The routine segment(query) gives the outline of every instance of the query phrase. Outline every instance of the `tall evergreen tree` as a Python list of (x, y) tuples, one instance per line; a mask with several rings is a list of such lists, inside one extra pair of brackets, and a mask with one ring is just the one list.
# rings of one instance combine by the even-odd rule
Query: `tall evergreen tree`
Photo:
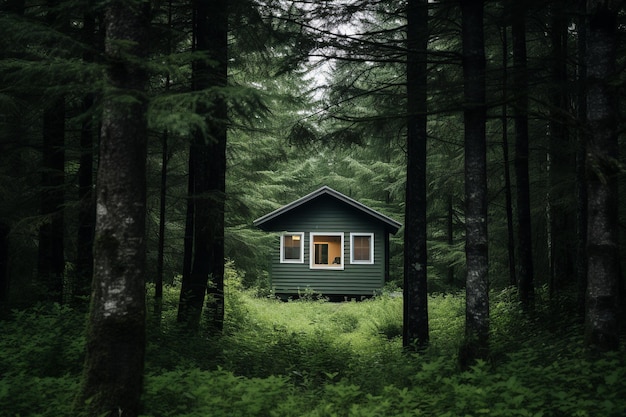
[(485, 70), (486, 66), (483, 22), (484, 6), (482, 0), (461, 0), (463, 53), (465, 147), (465, 171), (466, 273), (466, 306), (465, 341), (461, 351), (460, 360), (464, 366), (479, 358), (485, 358), (488, 352), (489, 320), (489, 304), (487, 210), (486, 141), (486, 92)]
[(224, 232), (225, 172), (226, 168), (226, 121), (227, 117), (226, 102), (223, 95), (227, 79), (227, 25), (228, 19), (227, 4), (221, 0), (214, 0), (209, 2), (197, 1), (194, 5), (194, 41), (195, 53), (199, 58), (194, 62), (193, 89), (208, 96), (205, 102), (198, 103), (197, 113), (204, 119), (205, 126), (196, 130), (190, 152), (190, 173), (193, 179), (193, 186), (190, 202), (193, 206), (193, 251), (191, 269), (188, 280), (183, 280), (181, 291), (178, 320), (187, 323), (191, 329), (197, 329), (207, 289), (209, 293), (208, 310), (210, 325), (218, 329), (223, 326)]
[(65, 126), (65, 98), (56, 96), (43, 111), (43, 136), (41, 186), (41, 214), (44, 218), (39, 231), (38, 262), (38, 270), (39, 280), (43, 283), (47, 300), (61, 303), (63, 300), (63, 290), (65, 265), (64, 242), (64, 210), (65, 194), (64, 190), (65, 176), (65, 150), (64, 146)]
[[(576, 138), (576, 187), (577, 193), (576, 222), (576, 279), (578, 290), (578, 310), (580, 317), (584, 317), (587, 280), (587, 196), (585, 172), (586, 146), (586, 132), (584, 128), (578, 128)], [(578, 5), (579, 16), (577, 22), (578, 31), (577, 36), (577, 96), (577, 115), (579, 126), (586, 126), (586, 115), (587, 111), (586, 102), (586, 82), (587, 74), (585, 61), (586, 57), (587, 30), (586, 17), (586, 0), (579, 0)]]
[(94, 275), (86, 345), (83, 384), (77, 402), (77, 413), (83, 412), (88, 415), (133, 417), (139, 415), (140, 397), (142, 390), (145, 344), (145, 281), (146, 151), (147, 147), (146, 96), (147, 75), (144, 62), (148, 39), (148, 3), (112, 1), (106, 4), (105, 22), (106, 30), (105, 48), (107, 87), (105, 92), (97, 185), (97, 213), (94, 246)]
[(518, 285), (521, 304), (527, 307), (531, 307), (534, 299), (534, 281), (533, 250), (531, 218), (529, 167), (528, 94), (528, 80), (526, 34), (526, 6), (522, 4), (513, 9), (512, 42), (514, 66), (513, 71), (513, 90), (517, 93), (513, 102), (514, 114), (515, 144), (515, 157), (514, 162), (516, 181), (517, 222), (517, 243), (519, 263), (518, 268)]
[(505, 22), (501, 27), (502, 39), (502, 108), (501, 112), (502, 128), (502, 143), (504, 170), (505, 205), (507, 226), (507, 246), (509, 270), (509, 283), (513, 286), (517, 285), (515, 250), (515, 237), (513, 221), (513, 215), (512, 190), (510, 170), (508, 123), (509, 114), (508, 116), (508, 80), (509, 70), (508, 65), (509, 61), (508, 34), (508, 26)]
[(424, 0), (407, 2), (407, 154), (404, 238), (404, 283), (403, 346), (408, 349), (414, 347), (423, 348), (429, 343), (428, 312), (426, 231), (426, 152), (427, 130), (427, 63), (428, 25), (428, 2)]
[(213, 330), (221, 331), (223, 327), (224, 315), (224, 268), (225, 257), (224, 240), (226, 188), (226, 156), (228, 117), (227, 103), (224, 94), (220, 90), (224, 90), (227, 85), (228, 69), (228, 40), (229, 2), (225, 0), (214, 0), (210, 4), (208, 25), (210, 29), (206, 41), (210, 48), (212, 59), (216, 62), (208, 75), (210, 84), (216, 91), (215, 97), (210, 107), (209, 132), (209, 181), (208, 185), (209, 197), (209, 217), (211, 224), (209, 229), (210, 261), (210, 283), (208, 290), (206, 313), (209, 327)]
[(572, 275), (574, 262), (572, 256), (575, 252), (572, 244), (576, 235), (570, 232), (574, 229), (572, 220), (575, 213), (571, 204), (574, 189), (571, 187), (574, 170), (574, 153), (568, 150), (574, 149), (569, 139), (568, 118), (569, 99), (568, 91), (567, 56), (568, 26), (567, 7), (563, 2), (553, 1), (549, 6), (551, 50), (549, 73), (550, 81), (548, 98), (549, 104), (548, 163), (548, 196), (547, 200), (548, 208), (547, 212), (549, 225), (549, 248), (550, 276), (549, 287), (551, 294), (558, 292)]
[(0, 317), (2, 317), (5, 312), (7, 304), (9, 291), (9, 276), (8, 272), (9, 256), (9, 234), (10, 230), (8, 225), (0, 220)]
[(588, 85), (587, 101), (588, 137), (586, 166), (587, 172), (588, 214), (588, 276), (585, 325), (585, 344), (603, 350), (617, 350), (619, 346), (619, 328), (618, 324), (619, 298), (619, 279), (620, 275), (618, 233), (618, 191), (617, 182), (619, 171), (617, 122), (618, 118), (617, 94), (611, 82), (616, 70), (618, 2), (607, 0), (588, 1), (587, 57)]
[[(51, 93), (49, 100), (44, 100), (43, 119), (43, 135), (41, 177), (41, 213), (43, 220), (39, 230), (38, 263), (38, 276), (45, 289), (45, 296), (49, 301), (62, 302), (65, 264), (64, 242), (65, 166), (65, 98), (63, 94)], [(49, 27), (60, 30), (65, 27), (56, 11), (60, 2), (52, 0), (48, 3), (49, 11), (45, 21)]]
[[(93, 270), (93, 253), (92, 249), (95, 224), (95, 202), (93, 190), (94, 180), (94, 158), (96, 119), (94, 114), (95, 100), (95, 93), (89, 91), (82, 99), (82, 118), (80, 137), (80, 154), (78, 176), (78, 193), (79, 207), (78, 222), (76, 266), (73, 293), (75, 297), (86, 297), (90, 294), (91, 281)], [(96, 19), (94, 6), (90, 0), (84, 10), (82, 34), (85, 50), (83, 54), (83, 59), (87, 64), (95, 60), (94, 51), (99, 50), (96, 34)]]

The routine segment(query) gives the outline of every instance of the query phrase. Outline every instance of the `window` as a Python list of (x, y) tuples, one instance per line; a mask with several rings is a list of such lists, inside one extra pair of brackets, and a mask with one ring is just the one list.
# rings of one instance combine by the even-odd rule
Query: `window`
[(336, 233), (310, 233), (310, 268), (315, 269), (343, 269), (344, 264), (343, 259), (344, 236), (343, 233)]
[(281, 263), (304, 263), (304, 233), (299, 232), (297, 233), (284, 233), (281, 237), (280, 254), (281, 252)]
[(350, 233), (351, 243), (351, 255), (350, 262), (354, 264), (374, 264), (374, 237), (373, 233)]

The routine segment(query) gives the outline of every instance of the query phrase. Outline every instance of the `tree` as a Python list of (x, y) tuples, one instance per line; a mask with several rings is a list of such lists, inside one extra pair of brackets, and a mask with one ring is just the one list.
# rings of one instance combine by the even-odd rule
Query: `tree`
[(210, 282), (206, 306), (206, 315), (210, 329), (218, 332), (223, 329), (224, 313), (224, 271), (225, 255), (224, 242), (226, 186), (226, 157), (228, 114), (227, 104), (223, 91), (227, 85), (228, 61), (228, 34), (229, 2), (224, 0), (215, 0), (210, 3), (210, 7), (208, 11), (210, 31), (206, 35), (204, 42), (210, 49), (211, 58), (216, 61), (207, 77), (212, 88), (216, 91), (214, 99), (210, 107), (210, 114), (208, 122), (209, 132), (208, 143), (209, 158), (208, 163), (208, 196), (210, 226), (209, 230), (210, 270), (209, 274)]
[(562, 2), (552, 1), (549, 8), (551, 48), (549, 74), (550, 82), (547, 86), (549, 107), (548, 158), (548, 182), (547, 213), (549, 225), (548, 243), (549, 247), (550, 276), (549, 287), (552, 296), (565, 286), (567, 279), (572, 276), (574, 262), (572, 256), (574, 250), (575, 235), (570, 231), (574, 230), (572, 218), (574, 214), (572, 200), (574, 190), (571, 186), (575, 166), (569, 132), (567, 121), (570, 117), (568, 113), (569, 101), (568, 93), (567, 54), (568, 27), (567, 8)]
[(534, 283), (533, 250), (531, 219), (530, 186), (528, 167), (529, 161), (528, 104), (528, 80), (526, 38), (526, 8), (522, 4), (518, 9), (514, 9), (513, 13), (512, 34), (514, 68), (513, 73), (513, 89), (516, 93), (514, 101), (515, 155), (514, 165), (516, 177), (517, 225), (517, 242), (519, 263), (518, 276), (518, 284), (520, 299), (523, 306), (531, 308), (534, 298)]
[(466, 311), (465, 340), (460, 357), (461, 364), (467, 365), (476, 359), (486, 357), (488, 350), (489, 320), (489, 305), (487, 211), (486, 142), (486, 130), (485, 55), (484, 51), (483, 10), (483, 0), (461, 0), (463, 53), (465, 147), (466, 263)]
[[(587, 196), (585, 171), (586, 149), (586, 134), (585, 129), (578, 128), (576, 134), (576, 188), (577, 196), (576, 219), (576, 279), (578, 290), (578, 312), (580, 317), (584, 317), (585, 307), (585, 298), (587, 282)], [(587, 39), (586, 32), (587, 28), (585, 15), (586, 7), (586, 0), (579, 0), (578, 6), (579, 16), (577, 22), (578, 29), (577, 38), (578, 45), (577, 74), (577, 114), (579, 125), (585, 126), (587, 110), (586, 105), (586, 47)]]
[(104, 98), (99, 165), (97, 180), (97, 212), (94, 245), (94, 275), (86, 345), (83, 383), (76, 407), (89, 415), (98, 415), (131, 417), (139, 414), (139, 401), (142, 390), (145, 344), (145, 279), (146, 151), (147, 147), (146, 96), (147, 73), (144, 67), (143, 58), (147, 48), (148, 22), (147, 3), (113, 1), (106, 4), (105, 23), (106, 30), (105, 55), (107, 66), (106, 74), (108, 83)]
[(508, 75), (509, 71), (508, 64), (509, 59), (508, 44), (507, 25), (503, 24), (501, 29), (502, 37), (502, 93), (503, 101), (501, 113), (502, 127), (502, 141), (504, 172), (505, 204), (506, 210), (507, 232), (507, 243), (509, 270), (509, 279), (510, 285), (517, 286), (515, 251), (515, 236), (513, 222), (513, 214), (512, 193), (510, 169), (509, 148), (508, 123)]
[(64, 191), (65, 173), (64, 169), (65, 161), (64, 143), (65, 127), (65, 98), (56, 96), (46, 107), (43, 114), (43, 138), (41, 184), (41, 214), (44, 218), (39, 231), (38, 262), (38, 273), (40, 281), (44, 286), (47, 301), (63, 302), (63, 288), (65, 264), (64, 245), (64, 204), (65, 200)]
[(190, 211), (193, 227), (193, 257), (189, 278), (182, 283), (178, 320), (186, 323), (192, 329), (197, 329), (207, 290), (209, 291), (208, 308), (210, 326), (221, 329), (223, 323), (224, 307), (223, 303), (224, 257), (224, 218), (226, 151), (226, 123), (227, 115), (226, 102), (223, 96), (227, 78), (227, 25), (228, 19), (227, 4), (221, 0), (214, 0), (210, 2), (197, 1), (194, 5), (194, 45), (197, 58), (193, 67), (193, 91), (208, 93), (208, 97), (198, 104), (197, 112), (204, 121), (204, 125), (195, 131), (190, 151), (190, 185), (192, 186), (189, 203), (194, 207)]
[(407, 154), (404, 239), (404, 284), (403, 345), (405, 349), (426, 347), (429, 339), (428, 314), (426, 230), (426, 152), (427, 130), (427, 63), (426, 56), (428, 40), (428, 1), (412, 1), (407, 4)]
[[(74, 297), (87, 297), (90, 291), (93, 268), (93, 255), (92, 250), (95, 222), (95, 209), (93, 187), (94, 183), (93, 172), (94, 167), (95, 117), (94, 113), (95, 101), (95, 95), (92, 91), (82, 97), (82, 117), (80, 137), (80, 154), (78, 176), (78, 192), (79, 208), (78, 221), (76, 266), (74, 288)], [(83, 55), (83, 60), (91, 64), (94, 60), (94, 50), (98, 50), (96, 36), (96, 18), (93, 4), (89, 1), (84, 12), (82, 35), (85, 48)]]
[(8, 261), (9, 263), (9, 236), (10, 230), (8, 225), (1, 221), (0, 222), (0, 318), (4, 314), (7, 303), (9, 288)]
[[(41, 213), (43, 220), (39, 230), (38, 263), (38, 276), (45, 289), (45, 298), (50, 301), (62, 303), (65, 264), (64, 243), (64, 214), (65, 192), (64, 188), (65, 178), (65, 95), (52, 93), (48, 95), (49, 99), (44, 99), (43, 120), (43, 134), (41, 176)], [(60, 19), (55, 11), (58, 4), (57, 0), (53, 0), (48, 3), (49, 10), (46, 18), (47, 24), (51, 27), (59, 26)]]
[(601, 350), (617, 350), (619, 346), (619, 335), (618, 316), (619, 294), (618, 198), (617, 179), (619, 174), (617, 121), (618, 117), (617, 95), (611, 81), (616, 71), (617, 31), (617, 20), (618, 2), (601, 0), (587, 1), (588, 23), (587, 34), (588, 38), (586, 62), (588, 77), (587, 107), (588, 135), (586, 162), (588, 205), (588, 227), (587, 242), (588, 264), (586, 311), (585, 324), (585, 344)]

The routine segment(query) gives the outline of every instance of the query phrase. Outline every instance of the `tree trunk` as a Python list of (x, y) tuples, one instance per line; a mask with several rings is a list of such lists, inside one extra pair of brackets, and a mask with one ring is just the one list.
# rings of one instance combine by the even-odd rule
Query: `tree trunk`
[(65, 176), (64, 172), (65, 166), (64, 138), (65, 132), (65, 98), (57, 97), (44, 109), (43, 120), (43, 137), (41, 187), (41, 214), (44, 218), (39, 230), (38, 269), (39, 280), (43, 285), (45, 300), (59, 303), (63, 303), (64, 275), (65, 264), (64, 251), (64, 205), (65, 201), (64, 190)]
[(507, 248), (509, 268), (509, 282), (511, 286), (516, 286), (517, 282), (515, 266), (515, 239), (513, 221), (513, 212), (511, 182), (509, 154), (508, 123), (508, 108), (507, 104), (508, 98), (508, 45), (507, 26), (503, 26), (502, 31), (503, 60), (502, 65), (503, 87), (502, 96), (503, 94), (502, 117), (502, 142), (504, 169), (505, 204), (507, 224)]
[[(87, 94), (83, 99), (83, 120), (81, 128), (80, 145), (81, 150), (78, 174), (78, 192), (79, 204), (76, 270), (73, 294), (77, 301), (88, 296), (90, 292), (93, 269), (93, 242), (95, 223), (95, 209), (93, 188), (94, 150), (94, 130), (92, 113), (94, 104), (94, 94)], [(86, 45), (95, 46), (95, 18), (92, 10), (87, 10), (84, 17), (83, 38)], [(92, 52), (86, 52), (83, 57), (85, 62), (93, 62)], [(91, 4), (86, 7), (93, 7)]]
[(568, 112), (567, 71), (566, 67), (567, 57), (567, 19), (564, 15), (565, 6), (556, 2), (550, 7), (551, 21), (550, 31), (552, 48), (551, 55), (551, 84), (549, 91), (550, 115), (549, 126), (548, 185), (548, 212), (550, 272), (549, 289), (551, 297), (562, 289), (573, 272), (573, 257), (574, 249), (573, 244), (575, 235), (570, 231), (574, 230), (572, 203), (573, 189), (569, 188), (574, 172), (571, 168), (574, 166), (573, 153), (567, 151), (571, 148), (566, 121), (566, 116)]
[[(224, 313), (224, 275), (225, 271), (224, 258), (225, 254), (224, 243), (226, 183), (226, 154), (228, 115), (226, 102), (219, 90), (211, 109), (212, 116), (209, 125), (210, 129), (209, 134), (212, 138), (209, 151), (210, 159), (209, 163), (210, 169), (209, 183), (210, 201), (210, 218), (214, 220), (211, 229), (211, 268), (210, 273), (211, 283), (208, 287), (208, 295), (205, 315), (210, 330), (219, 332), (223, 329)], [(211, 54), (217, 63), (209, 75), (211, 84), (218, 89), (227, 86), (228, 40), (228, 2), (224, 0), (213, 0), (209, 5), (209, 28), (205, 47), (210, 48)]]
[(487, 230), (487, 187), (486, 164), (486, 110), (485, 63), (483, 20), (483, 0), (461, 0), (464, 90), (465, 161), (466, 236), (466, 308), (465, 341), (460, 353), (460, 363), (465, 366), (480, 358), (486, 358), (488, 351), (489, 321), (488, 239)]
[(8, 270), (9, 258), (9, 235), (10, 229), (9, 225), (1, 221), (0, 222), (0, 318), (4, 318), (4, 314), (7, 310), (7, 305), (9, 290), (9, 285), (10, 283)]
[(620, 170), (618, 155), (618, 139), (617, 128), (618, 112), (616, 88), (612, 85), (616, 69), (617, 33), (617, 12), (614, 8), (616, 1), (587, 1), (589, 17), (587, 52), (588, 90), (587, 99), (587, 115), (589, 130), (587, 154), (588, 230), (587, 240), (588, 268), (585, 331), (585, 345), (602, 350), (617, 350), (619, 346), (618, 308), (619, 302), (618, 189), (617, 181)]
[(410, 1), (407, 5), (407, 160), (404, 247), (404, 277), (403, 348), (411, 350), (425, 348), (429, 341), (427, 275), (426, 224), (426, 152), (427, 130), (427, 92), (426, 88), (427, 78), (428, 1)]
[[(153, 316), (155, 320), (156, 325), (160, 327), (162, 313), (164, 262), (165, 236), (166, 207), (167, 187), (167, 173), (170, 156), (168, 148), (168, 142), (169, 136), (168, 131), (166, 128), (162, 134), (161, 165), (160, 198), (159, 215), (159, 233), (158, 240), (157, 269), (155, 281), (154, 308)], [(172, 27), (172, 17), (173, 11), (172, 4), (172, 0), (168, 0), (167, 26), (169, 31)], [(167, 53), (172, 54), (172, 38), (168, 33), (167, 38)], [(171, 80), (170, 74), (168, 72), (165, 82), (165, 91), (169, 92)]]
[(518, 275), (517, 274), (520, 301), (524, 307), (532, 309), (534, 302), (534, 272), (533, 261), (530, 192), (528, 165), (529, 161), (528, 108), (528, 73), (527, 68), (525, 10), (519, 10), (514, 16), (514, 21), (512, 27), (514, 70), (513, 90), (517, 93), (514, 102), (515, 148), (515, 160), (517, 216)]
[(191, 332), (198, 330), (210, 273), (211, 255), (209, 244), (209, 226), (212, 220), (207, 207), (208, 193), (208, 157), (203, 135), (198, 131), (190, 148), (190, 179), (191, 191), (188, 204), (188, 215), (191, 215), (191, 224), (188, 229), (192, 244), (192, 257), (188, 277), (183, 276), (179, 304), (177, 321), (186, 325)]
[[(193, 192), (192, 197), (194, 213), (193, 217), (194, 243), (193, 258), (189, 280), (183, 282), (178, 320), (186, 323), (192, 331), (198, 328), (206, 291), (209, 293), (206, 315), (209, 326), (218, 331), (222, 329), (224, 313), (224, 212), (225, 190), (227, 115), (226, 103), (219, 90), (227, 84), (227, 3), (223, 0), (213, 0), (209, 2), (197, 1), (194, 5), (195, 14), (194, 33), (194, 51), (201, 57), (194, 62), (193, 71), (194, 91), (213, 91), (210, 102), (199, 105), (197, 111), (205, 120), (207, 132), (198, 129), (194, 137), (191, 151), (193, 155)], [(207, 57), (212, 60), (214, 64), (207, 63)]]
[[(454, 213), (453, 198), (450, 193), (447, 198), (447, 207), (446, 226), (447, 242), (449, 250), (452, 250), (452, 246), (454, 243)], [(454, 266), (450, 263), (447, 268), (447, 282), (449, 286), (454, 286), (455, 276), (455, 270)]]
[(193, 197), (194, 193), (194, 165), (195, 157), (190, 146), (188, 159), (187, 204), (185, 218), (185, 229), (183, 241), (183, 259), (181, 285), (181, 297), (179, 304), (178, 315), (177, 319), (180, 323), (186, 321), (186, 300), (182, 296), (185, 292), (184, 289), (190, 279), (193, 259), (194, 235), (194, 201)]
[(105, 51), (109, 64), (106, 73), (109, 85), (103, 104), (103, 115), (97, 187), (97, 212), (94, 245), (94, 276), (86, 345), (83, 386), (76, 406), (89, 415), (130, 417), (139, 415), (143, 378), (145, 343), (145, 282), (146, 268), (145, 237), (147, 128), (146, 117), (147, 99), (146, 94), (147, 74), (142, 65), (147, 48), (148, 18), (147, 2), (133, 7), (121, 2), (114, 2), (107, 5), (105, 17), (106, 33)]
[(80, 142), (81, 148), (80, 164), (78, 174), (79, 187), (78, 192), (79, 204), (76, 269), (73, 296), (78, 298), (89, 296), (93, 271), (93, 242), (95, 223), (95, 208), (93, 191), (93, 134), (92, 119), (90, 115), (93, 105), (93, 97), (89, 96), (83, 99), (83, 109), (86, 119), (82, 125)]
[(169, 157), (168, 154), (168, 133), (166, 129), (161, 136), (162, 144), (161, 172), (160, 185), (159, 218), (159, 226), (157, 250), (157, 262), (155, 282), (154, 305), (154, 309), (153, 316), (157, 325), (161, 323), (163, 291), (164, 259), (165, 233), (167, 182), (167, 169)]
[[(577, 133), (576, 168), (576, 178), (577, 200), (576, 211), (577, 215), (576, 240), (576, 279), (578, 290), (578, 312), (581, 318), (585, 316), (585, 298), (587, 283), (587, 255), (586, 251), (587, 241), (587, 197), (585, 173), (586, 131), (578, 128)], [(586, 126), (586, 114), (587, 110), (586, 101), (586, 80), (587, 74), (585, 61), (586, 53), (586, 0), (579, 0), (579, 10), (580, 16), (577, 23), (578, 29), (578, 80), (577, 102), (578, 122), (580, 126)]]

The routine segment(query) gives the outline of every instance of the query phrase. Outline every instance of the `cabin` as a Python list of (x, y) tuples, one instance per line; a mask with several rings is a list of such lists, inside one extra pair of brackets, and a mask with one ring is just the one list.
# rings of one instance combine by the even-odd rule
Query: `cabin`
[(313, 192), (255, 220), (253, 224), (262, 230), (275, 233), (277, 237), (271, 252), (271, 265), (270, 270), (271, 284), (275, 294), (282, 297), (295, 296), (309, 290), (330, 298), (347, 297), (353, 298), (373, 295), (383, 287), (389, 276), (389, 236), (396, 233), (402, 227), (400, 223), (335, 190), (325, 186)]

